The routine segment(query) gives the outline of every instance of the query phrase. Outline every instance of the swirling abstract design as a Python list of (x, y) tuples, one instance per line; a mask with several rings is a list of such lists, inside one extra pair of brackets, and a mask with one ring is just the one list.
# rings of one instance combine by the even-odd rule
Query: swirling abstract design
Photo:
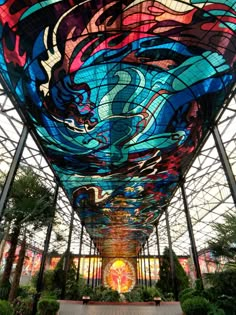
[(0, 66), (2, 78), (14, 97), (24, 115), (35, 131), (46, 155), (88, 231), (95, 241), (103, 256), (116, 257), (128, 257), (136, 254), (151, 232), (155, 222), (173, 194), (181, 176), (188, 167), (194, 153), (207, 131), (212, 125), (216, 116), (230, 92), (235, 81), (234, 67), (236, 56), (236, 5), (234, 0), (185, 0), (181, 1), (113, 0), (94, 1), (58, 0), (30, 1), (0, 0)]

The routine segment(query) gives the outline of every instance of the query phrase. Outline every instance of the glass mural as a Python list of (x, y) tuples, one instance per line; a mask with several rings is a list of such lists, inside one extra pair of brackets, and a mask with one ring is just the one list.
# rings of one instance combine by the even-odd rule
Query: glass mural
[(47, 157), (87, 230), (93, 238), (103, 257), (134, 257), (151, 232), (155, 222), (175, 190), (182, 174), (188, 167), (194, 152), (214, 120), (235, 82), (235, 58), (236, 0), (185, 0), (181, 1), (121, 0), (86, 1), (64, 0), (25, 1), (0, 0), (0, 66), (1, 78), (9, 90), (16, 104), (36, 134)]
[(124, 293), (132, 290), (136, 283), (136, 272), (133, 265), (134, 262), (130, 260), (122, 258), (117, 258), (119, 259), (113, 259), (108, 263), (104, 266), (103, 273), (103, 281), (104, 285), (113, 289), (114, 290), (118, 291), (120, 293)]
[[(89, 274), (89, 279), (101, 279), (101, 273), (102, 261), (99, 257), (99, 259), (92, 257), (81, 257), (80, 260), (80, 273), (79, 273), (83, 278), (87, 279)], [(52, 257), (50, 261), (49, 268), (49, 269), (54, 270), (57, 265), (60, 259), (60, 257)], [(74, 264), (77, 268), (78, 264), (78, 258), (74, 258), (73, 261)], [(90, 263), (90, 267), (89, 269), (89, 265)]]
[[(22, 273), (22, 276), (30, 276), (34, 275), (38, 270), (39, 272), (41, 262), (42, 254), (39, 250), (40, 249), (27, 249), (24, 261)], [(0, 271), (3, 271), (6, 263), (6, 261), (10, 247), (10, 243), (11, 242), (7, 241), (4, 247), (2, 259), (0, 262)], [(15, 259), (13, 265), (13, 272), (14, 272), (18, 259), (21, 246), (19, 244), (16, 249), (15, 255)]]
[[(152, 281), (154, 285), (158, 279), (159, 281), (159, 276), (160, 268), (159, 259), (156, 257), (151, 256), (150, 258), (139, 258), (137, 262), (137, 275), (138, 279), (145, 279), (145, 275), (146, 273), (146, 277), (149, 281), (149, 276), (151, 276)], [(178, 257), (178, 259), (183, 268), (187, 275), (189, 275), (190, 271), (189, 266), (189, 258), (187, 257)], [(150, 275), (149, 273), (149, 264), (150, 266)], [(201, 267), (202, 269), (202, 265), (200, 260)]]

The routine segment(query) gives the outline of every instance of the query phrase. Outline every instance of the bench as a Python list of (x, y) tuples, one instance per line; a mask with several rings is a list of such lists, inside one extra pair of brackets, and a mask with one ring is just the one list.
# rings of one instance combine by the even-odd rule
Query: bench
[(88, 303), (90, 300), (90, 296), (82, 296), (83, 305), (84, 304), (88, 304)]
[(153, 299), (156, 304), (156, 306), (159, 305), (160, 307), (161, 298), (159, 297), (154, 297), (154, 299)]

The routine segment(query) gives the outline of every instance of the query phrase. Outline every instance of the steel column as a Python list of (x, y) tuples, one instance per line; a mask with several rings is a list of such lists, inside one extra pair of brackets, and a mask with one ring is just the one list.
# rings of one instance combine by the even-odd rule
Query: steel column
[(95, 259), (96, 247), (94, 246), (93, 258), (93, 262), (92, 275), (92, 288), (94, 288), (94, 280), (95, 266)]
[(136, 264), (136, 282), (138, 286), (139, 284), (139, 262), (140, 262), (139, 258), (139, 254), (137, 255)]
[(92, 238), (90, 241), (89, 257), (89, 262), (88, 271), (87, 286), (89, 286), (90, 282), (90, 274), (91, 262), (91, 258), (92, 244)]
[(84, 226), (83, 222), (81, 228), (80, 241), (79, 252), (78, 259), (77, 272), (76, 281), (80, 280), (79, 279), (80, 274), (80, 270), (81, 254), (82, 248), (83, 234), (84, 230)]
[(170, 230), (169, 219), (169, 215), (166, 207), (165, 209), (165, 213), (166, 223), (167, 233), (168, 241), (169, 253), (170, 263), (171, 279), (172, 287), (176, 300), (177, 298), (177, 289), (175, 283), (175, 272), (174, 259), (173, 255), (172, 244)]
[(198, 255), (197, 251), (196, 244), (193, 231), (193, 228), (190, 215), (187, 199), (186, 193), (184, 185), (184, 184), (183, 180), (180, 184), (181, 189), (182, 193), (183, 200), (185, 213), (186, 217), (187, 225), (190, 240), (194, 263), (195, 268), (197, 277), (201, 281), (201, 285), (203, 286), (201, 273), (200, 266), (198, 259)]
[(236, 205), (236, 184), (234, 175), (227, 155), (226, 152), (221, 136), (217, 127), (218, 126), (214, 126), (212, 130), (212, 132), (215, 142), (216, 147), (222, 164), (228, 183), (231, 194), (234, 201), (235, 207)]
[(144, 261), (144, 276), (145, 288), (147, 288), (147, 283), (146, 268), (146, 263), (145, 254), (145, 250), (143, 246)]
[(12, 184), (19, 165), (20, 161), (24, 148), (28, 133), (28, 129), (26, 125), (24, 125), (23, 128), (14, 156), (11, 165), (6, 179), (2, 190), (0, 201), (0, 221), (1, 223), (4, 214), (4, 210), (7, 200), (10, 190)]
[(156, 230), (156, 234), (157, 246), (158, 259), (159, 267), (160, 270), (161, 262), (160, 247), (159, 236), (157, 224), (155, 226)]
[(72, 235), (74, 220), (74, 208), (72, 208), (71, 217), (70, 223), (69, 230), (68, 240), (67, 247), (65, 255), (64, 270), (65, 274), (64, 279), (64, 281), (61, 293), (61, 299), (64, 299), (65, 297), (65, 293), (67, 277), (69, 266), (70, 255), (70, 251)]
[(95, 264), (94, 271), (94, 289), (96, 287), (97, 279), (97, 250), (96, 248), (94, 255), (95, 253), (94, 262), (94, 266)]
[(97, 259), (96, 270), (96, 276), (95, 287), (98, 286), (98, 275), (99, 261), (99, 253), (97, 248), (97, 256), (96, 261)]
[(140, 261), (141, 265), (141, 275), (142, 287), (144, 287), (144, 261), (142, 253), (142, 247), (140, 253), (141, 251), (141, 263)]
[(149, 242), (147, 239), (147, 247), (148, 257), (148, 261), (149, 275), (149, 285), (151, 288), (152, 284), (151, 275), (151, 271), (150, 256), (149, 246)]
[(51, 221), (48, 226), (45, 240), (44, 245), (44, 249), (42, 255), (39, 273), (38, 275), (36, 287), (36, 293), (34, 297), (33, 304), (32, 315), (36, 315), (37, 309), (37, 304), (41, 294), (42, 287), (43, 281), (43, 277), (45, 266), (47, 256), (50, 242), (51, 234), (53, 226), (53, 222), (55, 214), (55, 210), (57, 201), (58, 191), (59, 187), (58, 184), (56, 184), (53, 201), (54, 213), (53, 217), (52, 217)]

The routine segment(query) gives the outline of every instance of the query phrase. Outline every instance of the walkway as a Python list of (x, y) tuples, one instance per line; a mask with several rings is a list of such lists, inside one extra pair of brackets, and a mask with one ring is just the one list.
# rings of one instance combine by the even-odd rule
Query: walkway
[(181, 309), (178, 303), (174, 304), (164, 303), (160, 306), (150, 305), (145, 306), (129, 305), (86, 305), (71, 303), (65, 303), (61, 302), (60, 305), (59, 315), (158, 315), (182, 315)]

